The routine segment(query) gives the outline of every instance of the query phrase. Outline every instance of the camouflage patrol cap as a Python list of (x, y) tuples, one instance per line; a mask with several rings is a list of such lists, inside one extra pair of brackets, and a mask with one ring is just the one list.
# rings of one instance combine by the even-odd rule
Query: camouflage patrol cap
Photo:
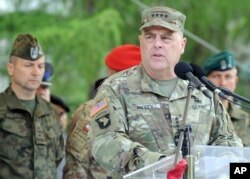
[(142, 11), (141, 17), (142, 19), (142, 26), (140, 27), (140, 31), (141, 30), (146, 27), (155, 26), (160, 26), (164, 27), (173, 31), (182, 32), (184, 32), (184, 27), (186, 16), (180, 12), (174, 9), (167, 7), (153, 7), (153, 8)]
[(221, 52), (216, 54), (207, 59), (205, 63), (203, 68), (205, 72), (207, 75), (213, 71), (224, 71), (229, 70), (236, 67), (235, 58), (231, 52), (227, 51), (223, 51)]
[(36, 38), (29, 34), (21, 34), (17, 36), (13, 45), (12, 50), (10, 54), (10, 56), (15, 56), (28, 60), (34, 61), (38, 59), (42, 56), (44, 55), (42, 51), (42, 49), (38, 42)]

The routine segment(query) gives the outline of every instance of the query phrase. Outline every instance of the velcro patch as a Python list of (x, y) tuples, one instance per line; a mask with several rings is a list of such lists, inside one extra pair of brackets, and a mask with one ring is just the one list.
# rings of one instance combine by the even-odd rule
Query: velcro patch
[(90, 114), (91, 117), (95, 115), (97, 113), (104, 109), (108, 106), (108, 104), (106, 100), (107, 99), (103, 99), (101, 100), (94, 105), (93, 106), (91, 109)]
[(109, 118), (109, 115), (106, 115), (106, 116), (102, 118), (96, 119), (96, 121), (98, 124), (100, 129), (102, 129), (106, 128), (110, 126), (111, 122)]
[(87, 134), (90, 128), (89, 124), (88, 123), (84, 125), (86, 126), (83, 127), (83, 129)]

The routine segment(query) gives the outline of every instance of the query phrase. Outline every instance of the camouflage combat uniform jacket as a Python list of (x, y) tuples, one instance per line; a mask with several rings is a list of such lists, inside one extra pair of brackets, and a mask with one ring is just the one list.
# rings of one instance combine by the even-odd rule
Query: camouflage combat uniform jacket
[[(188, 81), (178, 79), (176, 87), (169, 99), (163, 95), (157, 83), (147, 75), (142, 66), (141, 66), (117, 73), (106, 80), (97, 92), (96, 103), (92, 108), (90, 113), (93, 119), (90, 122), (91, 126), (88, 135), (90, 139), (91, 152), (97, 161), (111, 173), (123, 175), (157, 161), (162, 157), (169, 155), (174, 153), (175, 145), (174, 139), (183, 124), (183, 116), (187, 95)], [(224, 109), (220, 101), (213, 100), (213, 103), (199, 91), (194, 89), (192, 93), (189, 105), (189, 109), (186, 123), (191, 125), (192, 128), (191, 139), (194, 145), (198, 144), (211, 145), (236, 146), (242, 147), (242, 142), (235, 133), (230, 119), (227, 113)]]
[(235, 131), (240, 138), (241, 138), (244, 145), (245, 146), (250, 147), (250, 136), (249, 138), (250, 130), (250, 118), (249, 114), (245, 111), (244, 111), (238, 106), (234, 105), (230, 103), (229, 104), (228, 113), (231, 118)]
[(56, 176), (56, 167), (64, 155), (64, 148), (62, 130), (58, 116), (51, 105), (41, 98), (37, 96), (37, 105), (33, 117), (27, 109), (20, 102), (11, 88), (7, 88), (4, 92), (0, 94), (0, 168), (0, 178), (9, 179), (18, 179), (22, 178), (27, 179), (54, 179)]
[(94, 100), (91, 100), (79, 106), (72, 116), (72, 123), (69, 131), (68, 132), (68, 137), (66, 147), (66, 164), (64, 168), (64, 179), (78, 179), (82, 178), (87, 179), (107, 179), (107, 174), (106, 170), (97, 163), (91, 154), (88, 147), (87, 142), (87, 134), (89, 130), (89, 121), (91, 120), (90, 115), (90, 109)]

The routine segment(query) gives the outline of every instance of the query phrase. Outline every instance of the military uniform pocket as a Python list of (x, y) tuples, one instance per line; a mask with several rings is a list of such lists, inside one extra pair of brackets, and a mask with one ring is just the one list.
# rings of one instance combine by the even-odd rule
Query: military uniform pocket
[(34, 124), (35, 132), (35, 137), (36, 145), (39, 150), (41, 156), (42, 156), (46, 159), (50, 159), (54, 163), (60, 159), (64, 154), (63, 140), (61, 128), (59, 123), (50, 123), (49, 118), (48, 119), (44, 118), (45, 119), (40, 119), (36, 120)]
[(17, 160), (19, 155), (20, 155), (19, 152), (24, 148), (26, 148), (31, 147), (30, 138), (29, 134), (25, 125), (25, 121), (22, 119), (3, 119), (2, 123), (0, 125), (0, 155), (12, 160)]
[(61, 134), (61, 130), (60, 129), (55, 127), (50, 127), (52, 128), (48, 128), (50, 129), (46, 131), (46, 134), (49, 139), (51, 139), (58, 138)]
[(23, 137), (27, 136), (28, 132), (26, 129), (25, 122), (23, 119), (5, 119), (2, 123), (2, 129), (7, 132), (13, 135), (20, 136), (18, 137)]

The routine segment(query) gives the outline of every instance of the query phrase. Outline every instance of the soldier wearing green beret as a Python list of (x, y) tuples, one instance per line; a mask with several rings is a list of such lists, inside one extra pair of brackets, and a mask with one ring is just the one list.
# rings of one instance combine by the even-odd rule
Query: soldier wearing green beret
[[(113, 178), (119, 178), (128, 173), (158, 161), (163, 157), (173, 155), (175, 152), (178, 141), (179, 132), (182, 128), (184, 115), (184, 111), (187, 98), (189, 81), (178, 78), (174, 71), (174, 67), (179, 61), (185, 50), (187, 40), (183, 35), (184, 29), (185, 15), (178, 11), (168, 7), (154, 7), (142, 11), (142, 23), (139, 38), (141, 53), (141, 65), (129, 69), (115, 74), (108, 78), (104, 82), (99, 88), (90, 111), (90, 129), (88, 133), (89, 141), (91, 152), (97, 162), (103, 166)], [(200, 91), (195, 89), (192, 91), (186, 123), (191, 125), (192, 131), (190, 134), (191, 145), (213, 145), (242, 147), (242, 140), (236, 135), (231, 121), (221, 102), (218, 98), (209, 99)]]
[[(208, 77), (208, 79), (212, 81), (215, 85), (223, 87), (228, 89), (234, 92), (237, 86), (237, 84), (238, 80), (236, 63), (234, 55), (229, 51), (223, 51), (221, 52), (216, 54), (207, 59), (204, 65), (204, 70)], [(249, 134), (250, 132), (250, 117), (248, 113), (240, 108), (240, 107), (224, 99), (221, 99), (224, 105), (230, 116), (234, 126), (236, 132), (241, 139), (242, 139), (244, 146), (250, 146), (250, 140), (247, 134)], [(230, 99), (233, 100), (235, 99)]]
[(39, 178), (54, 179), (56, 176), (56, 169), (64, 154), (64, 147), (62, 130), (58, 116), (52, 105), (40, 97), (36, 95), (36, 89), (40, 86), (44, 72), (45, 59), (43, 51), (36, 38), (29, 34), (20, 34), (16, 38), (11, 51), (9, 61), (7, 65), (7, 70), (11, 81), (9, 86), (4, 92), (0, 93), (0, 166), (0, 178), (21, 179), (28, 179)]

